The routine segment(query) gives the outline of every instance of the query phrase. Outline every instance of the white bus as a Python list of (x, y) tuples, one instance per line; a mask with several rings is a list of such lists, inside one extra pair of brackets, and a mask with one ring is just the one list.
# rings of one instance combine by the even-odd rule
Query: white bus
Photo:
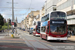
[(53, 40), (59, 40), (63, 41), (67, 40), (67, 32), (68, 34), (67, 25), (66, 13), (64, 12), (59, 11), (55, 11), (50, 13), (49, 13), (41, 18), (41, 22), (40, 35), (42, 39)]

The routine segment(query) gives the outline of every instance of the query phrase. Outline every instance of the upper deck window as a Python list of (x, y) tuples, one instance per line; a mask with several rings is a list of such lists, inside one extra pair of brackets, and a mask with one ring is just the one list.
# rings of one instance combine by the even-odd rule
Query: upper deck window
[(48, 21), (49, 19), (49, 14), (45, 15), (45, 16), (41, 18), (41, 22)]
[(40, 26), (40, 22), (38, 22), (38, 26)]
[(52, 12), (50, 18), (53, 19), (66, 19), (66, 14), (63, 12)]

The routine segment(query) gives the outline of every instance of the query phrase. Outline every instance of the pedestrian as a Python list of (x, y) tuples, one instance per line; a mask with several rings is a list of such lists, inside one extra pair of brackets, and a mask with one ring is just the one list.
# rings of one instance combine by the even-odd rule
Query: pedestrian
[(73, 37), (73, 30), (71, 30), (71, 34)]
[(74, 30), (72, 30), (72, 36), (74, 36)]
[(69, 29), (68, 34), (71, 35), (71, 31)]
[(71, 37), (71, 31), (69, 29), (67, 36), (70, 37)]
[(14, 34), (15, 32), (15, 27), (14, 29)]

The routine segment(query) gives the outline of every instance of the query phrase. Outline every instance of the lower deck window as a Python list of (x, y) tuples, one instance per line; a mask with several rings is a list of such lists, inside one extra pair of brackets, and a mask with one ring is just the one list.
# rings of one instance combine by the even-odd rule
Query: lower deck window
[(46, 28), (45, 27), (41, 27), (41, 31), (44, 32), (45, 32)]

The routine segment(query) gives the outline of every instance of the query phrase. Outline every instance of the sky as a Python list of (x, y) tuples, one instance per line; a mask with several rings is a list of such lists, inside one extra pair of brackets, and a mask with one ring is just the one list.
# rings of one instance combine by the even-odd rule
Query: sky
[[(41, 9), (43, 6), (46, 0), (14, 0), (14, 17), (16, 18), (17, 17), (19, 24), (24, 18), (25, 20), (25, 18), (29, 12), (38, 10), (42, 10)], [(5, 19), (10, 19), (8, 18), (12, 19), (12, 0), (0, 0), (0, 14), (2, 14)], [(30, 8), (30, 9), (29, 10), (29, 8)]]

